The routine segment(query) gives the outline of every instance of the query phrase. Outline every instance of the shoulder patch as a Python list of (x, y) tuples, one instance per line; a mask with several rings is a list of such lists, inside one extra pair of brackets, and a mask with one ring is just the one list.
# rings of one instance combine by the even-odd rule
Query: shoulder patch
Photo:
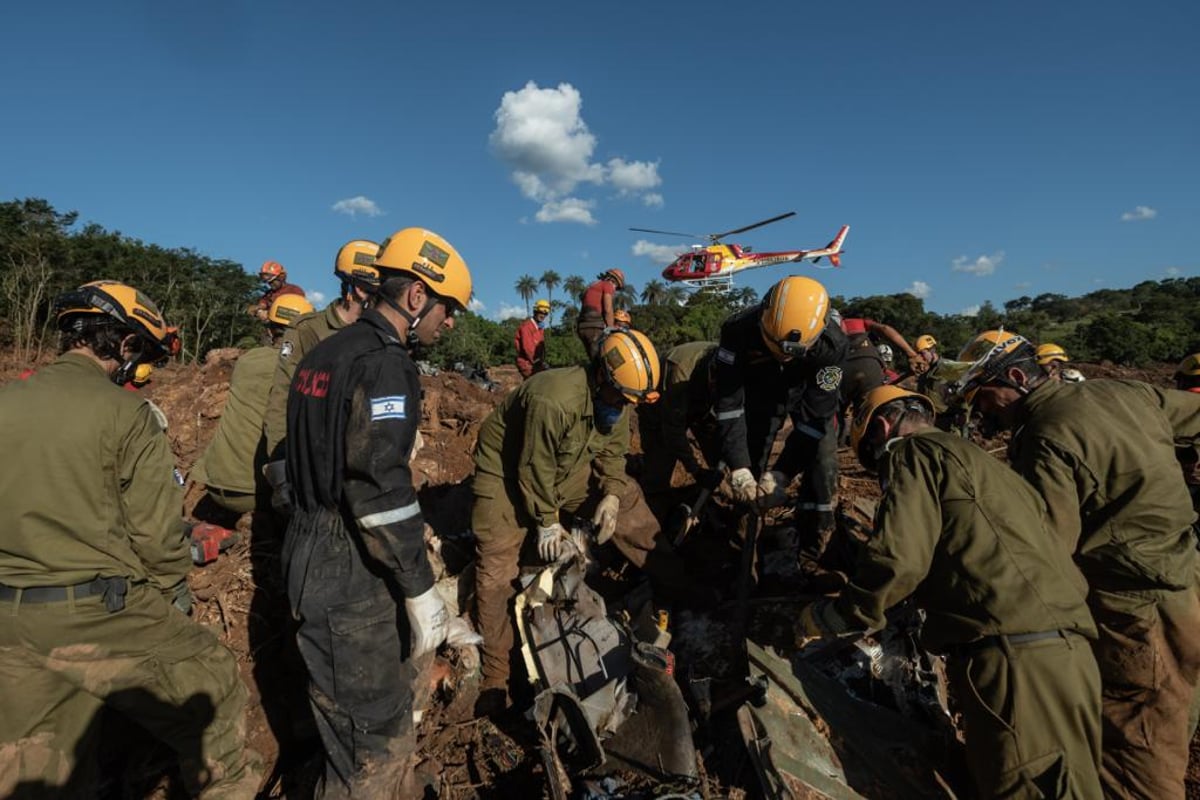
[(834, 391), (839, 388), (842, 378), (842, 369), (838, 366), (827, 366), (820, 369), (816, 374), (816, 383), (822, 390), (829, 391)]
[(735, 352), (725, 348), (718, 348), (716, 355), (717, 360), (728, 365), (734, 365), (736, 358)]
[(290, 341), (284, 341), (280, 349), (280, 359), (287, 359), (293, 351), (293, 343)]
[(406, 419), (406, 395), (378, 397), (371, 400), (371, 417), (372, 421), (391, 419)]

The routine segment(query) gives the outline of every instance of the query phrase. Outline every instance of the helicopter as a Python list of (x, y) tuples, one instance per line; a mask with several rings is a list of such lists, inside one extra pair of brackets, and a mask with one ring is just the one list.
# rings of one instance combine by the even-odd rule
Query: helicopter
[(634, 231), (709, 240), (707, 245), (693, 245), (689, 251), (682, 253), (661, 273), (667, 281), (680, 282), (694, 288), (728, 289), (732, 287), (732, 276), (737, 272), (784, 263), (812, 260), (816, 265), (826, 257), (832, 267), (839, 267), (843, 244), (850, 226), (843, 225), (834, 238), (825, 247), (817, 249), (759, 253), (754, 253), (750, 247), (723, 243), (721, 239), (795, 216), (794, 211), (721, 233), (703, 235), (639, 228), (629, 228)]

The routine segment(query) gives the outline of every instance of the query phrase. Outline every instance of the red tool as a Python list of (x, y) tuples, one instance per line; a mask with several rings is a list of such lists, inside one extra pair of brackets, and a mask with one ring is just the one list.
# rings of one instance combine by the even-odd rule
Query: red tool
[(191, 543), (190, 547), (192, 560), (197, 565), (206, 565), (216, 560), (219, 554), (226, 552), (229, 548), (238, 542), (239, 536), (236, 531), (228, 529), (209, 523), (200, 522), (193, 525), (190, 530)]

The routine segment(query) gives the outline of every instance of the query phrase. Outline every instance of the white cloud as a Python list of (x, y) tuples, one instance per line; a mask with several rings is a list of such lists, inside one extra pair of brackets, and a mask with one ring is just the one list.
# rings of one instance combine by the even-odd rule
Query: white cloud
[(959, 314), (966, 317), (973, 317), (977, 316), (981, 309), (981, 305), (977, 304), (964, 308)]
[(346, 214), (353, 217), (360, 213), (370, 217), (377, 217), (384, 213), (374, 201), (362, 195), (342, 199), (334, 203), (331, 208), (336, 212)]
[(653, 261), (664, 265), (670, 263), (680, 254), (681, 250), (678, 246), (656, 244), (643, 240), (638, 240), (632, 247), (632, 255), (649, 257)]
[(492, 317), (498, 321), (511, 318), (525, 318), (527, 311), (523, 305), (512, 305), (502, 302), (499, 308)]
[(609, 160), (606, 171), (607, 180), (614, 186), (623, 192), (632, 192), (648, 190), (660, 186), (662, 182), (658, 172), (658, 162), (644, 162), (638, 161), (628, 162), (620, 158), (614, 158)]
[(656, 192), (651, 192), (646, 194), (642, 197), (642, 201), (645, 206), (655, 208), (661, 208), (664, 204), (664, 199), (662, 195)]
[(1176, 277), (1182, 274), (1182, 269), (1178, 267), (1167, 267), (1165, 270), (1165, 274), (1170, 277)]
[(991, 255), (982, 255), (971, 261), (967, 256), (960, 256), (954, 259), (952, 265), (952, 271), (972, 274), (981, 277), (992, 274), (1005, 257), (1003, 251), (998, 251)]
[(1149, 220), (1157, 216), (1157, 210), (1151, 207), (1138, 205), (1131, 211), (1124, 212), (1121, 216), (1121, 221), (1125, 222)]
[(919, 299), (925, 299), (931, 294), (932, 290), (931, 286), (927, 282), (916, 280), (903, 292), (908, 293)]
[(314, 306), (318, 306), (322, 304), (326, 301), (327, 297), (323, 292), (317, 291), (308, 291), (306, 297)]
[(534, 218), (540, 223), (559, 222), (573, 222), (588, 225), (593, 225), (597, 223), (590, 210), (595, 206), (594, 201), (570, 197), (560, 200), (547, 201), (539, 210)]
[[(622, 194), (638, 196), (662, 184), (657, 162), (610, 158), (606, 164), (593, 161), (597, 141), (581, 115), (582, 99), (580, 92), (568, 82), (553, 88), (542, 88), (530, 80), (521, 90), (505, 92), (494, 114), (495, 127), (489, 136), (489, 143), (494, 154), (511, 169), (511, 178), (524, 196), (544, 205), (537, 217), (540, 222), (562, 221), (583, 222), (580, 199), (569, 197), (581, 184), (612, 185)], [(560, 214), (551, 204), (570, 200), (576, 203)], [(588, 204), (586, 225), (594, 223)], [(643, 200), (649, 205), (656, 205), (655, 200)]]
[(478, 298), (472, 297), (468, 304), (468, 308), (472, 313), (481, 314), (486, 310), (486, 305), (481, 301)]

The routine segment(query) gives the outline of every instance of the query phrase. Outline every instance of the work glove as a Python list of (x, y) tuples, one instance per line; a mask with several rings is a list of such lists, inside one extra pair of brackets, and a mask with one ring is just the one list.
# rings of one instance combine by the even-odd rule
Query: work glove
[(192, 612), (193, 596), (186, 579), (179, 581), (179, 582), (168, 590), (170, 592), (172, 605), (186, 615), (190, 616)]
[(790, 481), (786, 474), (778, 471), (767, 471), (758, 482), (759, 496), (757, 500), (759, 507), (765, 510), (781, 505), (786, 502), (786, 491)]
[(620, 498), (614, 494), (606, 494), (600, 502), (592, 518), (592, 522), (596, 526), (597, 536), (596, 540), (598, 544), (605, 544), (615, 533), (620, 505)]
[(459, 648), (482, 645), (484, 640), (482, 636), (473, 630), (469, 623), (463, 617), (453, 617), (448, 621), (445, 642), (450, 647)]
[(264, 477), (272, 488), (271, 505), (278, 514), (285, 517), (290, 516), (294, 510), (289, 483), (286, 472), (286, 462), (283, 458), (265, 464), (262, 469)]
[(441, 596), (432, 587), (418, 596), (405, 599), (405, 610), (410, 625), (412, 647), (411, 658), (416, 658), (434, 650), (448, 638), (449, 615)]
[(552, 563), (558, 560), (562, 552), (563, 543), (569, 538), (569, 534), (560, 523), (555, 523), (549, 526), (538, 526), (537, 531), (538, 538), (537, 547), (539, 558), (548, 563)]
[(734, 500), (747, 504), (753, 504), (757, 498), (758, 484), (750, 470), (744, 467), (733, 470), (730, 476), (730, 484)]
[(421, 433), (418, 429), (415, 434), (413, 443), (408, 458), (410, 463), (418, 454), (424, 446), (424, 440)]

